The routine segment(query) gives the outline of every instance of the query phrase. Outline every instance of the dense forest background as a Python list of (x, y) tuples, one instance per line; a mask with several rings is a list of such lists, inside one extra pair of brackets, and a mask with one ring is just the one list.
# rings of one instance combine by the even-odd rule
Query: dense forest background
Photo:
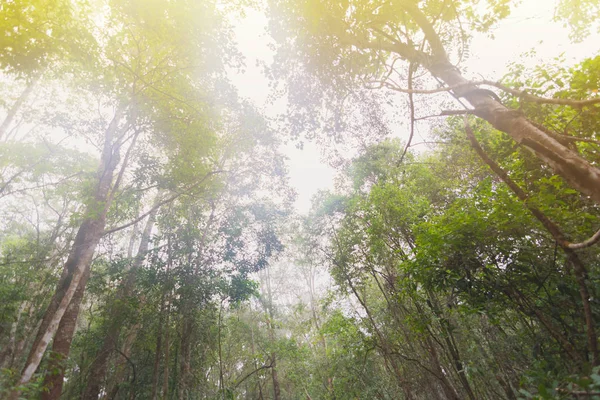
[[(574, 66), (559, 57), (539, 63), (517, 55), (505, 76), (485, 77), (464, 67), (474, 35), (490, 35), (520, 2), (509, 0), (271, 0), (266, 2), (194, 0), (4, 0), (0, 8), (0, 397), (8, 399), (450, 399), (600, 399), (600, 255), (600, 56), (595, 48)], [(271, 110), (263, 110), (240, 95), (231, 78), (247, 67), (233, 31), (249, 11), (267, 16), (272, 60), (263, 64)], [(295, 190), (289, 183), (284, 145), (316, 143), (336, 175), (336, 186), (318, 193), (307, 215), (294, 211)], [(599, 31), (599, 0), (557, 0), (554, 19), (568, 28), (571, 43), (583, 42)], [(418, 141), (416, 132), (426, 132), (426, 141)]]

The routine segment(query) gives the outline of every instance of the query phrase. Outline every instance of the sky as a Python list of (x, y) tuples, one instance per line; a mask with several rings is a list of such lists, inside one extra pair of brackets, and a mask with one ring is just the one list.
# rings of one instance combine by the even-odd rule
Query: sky
[[(513, 9), (510, 16), (503, 20), (492, 29), (494, 40), (487, 33), (474, 37), (470, 50), (471, 57), (463, 64), (474, 79), (482, 78), (498, 81), (506, 74), (509, 62), (519, 61), (529, 65), (556, 57), (564, 53), (568, 64), (573, 65), (585, 58), (598, 54), (600, 39), (598, 34), (590, 35), (583, 43), (573, 44), (568, 40), (569, 31), (559, 23), (552, 21), (557, 1), (547, 0), (523, 0), (520, 5)], [(240, 95), (251, 100), (267, 116), (273, 116), (285, 109), (283, 104), (269, 104), (268, 80), (263, 74), (259, 63), (271, 64), (273, 54), (268, 45), (271, 40), (267, 31), (267, 18), (262, 12), (255, 10), (248, 10), (244, 19), (235, 24), (235, 32), (240, 50), (246, 59), (245, 73), (239, 74), (232, 74), (231, 79), (238, 89)], [(298, 149), (295, 143), (287, 143), (281, 149), (288, 158), (288, 164), (290, 183), (297, 193), (295, 205), (296, 211), (300, 213), (307, 213), (310, 208), (311, 198), (318, 190), (332, 188), (336, 172), (322, 160), (321, 153), (315, 144), (304, 141), (303, 150)], [(525, 58), (520, 56), (535, 48), (537, 56)]]

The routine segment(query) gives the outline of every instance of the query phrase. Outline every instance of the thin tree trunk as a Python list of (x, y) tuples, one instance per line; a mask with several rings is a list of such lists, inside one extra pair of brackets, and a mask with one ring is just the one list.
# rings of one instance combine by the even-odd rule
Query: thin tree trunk
[(167, 400), (169, 393), (169, 374), (170, 350), (170, 331), (169, 327), (170, 307), (170, 298), (167, 298), (166, 320), (165, 323), (165, 338), (164, 349), (165, 347), (164, 356), (164, 362), (163, 381), (162, 396), (163, 400)]
[(276, 357), (277, 357), (275, 353), (271, 353), (272, 360), (272, 364), (271, 362), (272, 367), (271, 369), (273, 386), (274, 400), (280, 400), (281, 398), (281, 391), (278, 376), (276, 364)]
[(181, 340), (180, 344), (181, 348), (180, 355), (181, 353), (180, 365), (179, 390), (179, 399), (182, 400), (186, 399), (188, 390), (191, 370), (191, 346), (193, 327), (191, 315), (185, 315), (188, 313), (184, 313), (183, 316), (181, 335)]
[(17, 113), (29, 97), (42, 76), (42, 72), (38, 72), (27, 84), (24, 90), (19, 97), (8, 111), (6, 116), (0, 126), (0, 140), (6, 134)]
[(86, 387), (82, 398), (85, 400), (97, 400), (106, 374), (110, 355), (117, 347), (120, 334), (123, 326), (126, 321), (124, 317), (128, 314), (126, 309), (127, 299), (131, 297), (135, 289), (135, 280), (137, 272), (141, 267), (148, 251), (149, 243), (151, 234), (155, 221), (158, 207), (150, 213), (140, 241), (137, 255), (128, 271), (124, 282), (122, 283), (116, 296), (116, 301), (111, 313), (110, 324), (103, 342), (102, 346), (93, 362), (89, 368), (89, 375)]
[[(265, 275), (266, 275), (267, 300), (267, 304), (265, 304), (268, 320), (269, 330), (269, 339), (273, 345), (275, 341), (275, 328), (273, 323), (274, 319), (273, 302), (273, 297), (271, 284), (270, 277), (270, 271), (269, 266), (267, 266)], [(281, 392), (278, 376), (276, 363), (277, 359), (277, 355), (274, 351), (271, 354), (271, 374), (273, 385), (274, 400), (280, 400)]]
[(456, 390), (442, 369), (437, 351), (434, 343), (432, 343), (431, 337), (427, 337), (425, 340), (431, 359), (431, 365), (440, 381), (444, 395), (447, 399), (456, 400), (461, 399)]
[(447, 349), (450, 354), (452, 364), (459, 377), (459, 379), (470, 400), (475, 400), (476, 397), (466, 376), (463, 363), (452, 332), (453, 330), (448, 319), (443, 316), (442, 312), (437, 300), (430, 291), (428, 294), (429, 301), (432, 306), (432, 310), (438, 318), (440, 327), (443, 332), (443, 338), (446, 344)]
[(163, 323), (165, 308), (165, 296), (164, 291), (161, 297), (160, 311), (157, 331), (156, 350), (153, 368), (152, 381), (152, 390), (151, 399), (156, 400), (158, 392), (159, 372), (160, 362), (162, 354), (162, 349)]
[(162, 399), (167, 400), (169, 393), (169, 381), (170, 347), (170, 329), (169, 325), (171, 305), (171, 292), (170, 271), (172, 267), (171, 250), (171, 246), (170, 237), (167, 238), (168, 254), (165, 284), (167, 285), (164, 291), (166, 303), (165, 304), (166, 309), (165, 316), (165, 326), (164, 357), (163, 383), (162, 394)]
[[(254, 329), (252, 324), (250, 324), (251, 336), (251, 353), (254, 359), (254, 366), (255, 370), (259, 370), (259, 366), (257, 360), (255, 356), (256, 353), (255, 346)], [(257, 384), (259, 392), (259, 400), (263, 400), (262, 385), (260, 374), (256, 373), (258, 374), (255, 374), (257, 380)]]
[[(141, 328), (141, 324), (135, 324), (130, 330), (124, 342), (120, 356), (118, 357), (114, 367), (115, 371), (112, 381), (112, 387), (107, 390), (108, 395), (107, 396), (108, 399), (114, 399), (119, 391), (121, 382), (122, 382), (125, 376), (125, 372), (132, 367), (128, 358), (131, 353), (131, 349), (136, 338), (138, 330)], [(134, 391), (136, 389), (130, 389)]]
[(21, 321), (22, 315), (29, 302), (28, 300), (22, 302), (18, 310), (17, 315), (15, 321), (11, 324), (11, 328), (9, 334), (9, 340), (4, 349), (0, 354), (0, 368), (4, 368), (10, 365), (13, 359), (16, 352), (16, 340), (18, 327)]
[(219, 369), (219, 387), (222, 395), (224, 399), (225, 393), (224, 375), (222, 355), (221, 331), (222, 325), (222, 317), (223, 303), (224, 299), (221, 299), (219, 308), (218, 321), (218, 347)]

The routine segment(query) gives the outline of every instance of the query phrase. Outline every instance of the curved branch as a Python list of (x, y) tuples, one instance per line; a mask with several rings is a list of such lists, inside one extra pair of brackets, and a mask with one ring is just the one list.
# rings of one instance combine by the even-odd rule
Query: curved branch
[(596, 104), (600, 104), (600, 97), (591, 99), (581, 100), (550, 98), (546, 98), (530, 94), (523, 90), (514, 89), (497, 82), (486, 80), (482, 80), (477, 84), (481, 84), (495, 87), (501, 90), (525, 101), (540, 104), (546, 104), (565, 105), (575, 107), (581, 107), (590, 106)]
[(162, 201), (157, 203), (149, 210), (133, 220), (123, 225), (105, 230), (102, 235), (104, 236), (118, 231), (129, 227), (133, 225), (142, 220), (156, 210), (164, 205), (169, 203), (175, 200), (181, 196), (187, 193), (200, 185), (207, 179), (211, 176), (226, 171), (220, 170), (212, 171), (206, 175), (200, 180), (186, 189), (175, 194)]
[(598, 230), (595, 234), (588, 239), (582, 242), (578, 243), (566, 243), (565, 246), (570, 249), (575, 250), (586, 248), (591, 246), (595, 244), (599, 241), (600, 241), (600, 230)]
[(268, 365), (264, 365), (254, 370), (246, 375), (240, 380), (238, 381), (234, 387), (234, 390), (242, 383), (248, 378), (254, 374), (261, 370), (266, 369), (272, 368), (273, 361), (272, 363)]
[(118, 353), (125, 358), (127, 362), (131, 365), (132, 369), (132, 376), (131, 383), (133, 384), (136, 380), (136, 367), (135, 365), (129, 357), (123, 352), (119, 349), (115, 347), (113, 350)]

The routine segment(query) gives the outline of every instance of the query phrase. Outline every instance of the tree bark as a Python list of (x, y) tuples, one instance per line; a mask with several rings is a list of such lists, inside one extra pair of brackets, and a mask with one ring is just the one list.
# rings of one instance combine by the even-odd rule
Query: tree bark
[(181, 342), (180, 344), (181, 348), (180, 353), (181, 357), (180, 364), (179, 393), (179, 399), (182, 400), (186, 399), (188, 392), (189, 383), (191, 371), (191, 346), (193, 330), (192, 315), (184, 313), (182, 317), (183, 317), (181, 332)]
[(468, 123), (465, 123), (465, 128), (467, 135), (472, 147), (484, 162), (513, 192), (525, 205), (534, 216), (552, 236), (565, 253), (567, 257), (568, 262), (571, 266), (577, 282), (583, 307), (588, 343), (588, 348), (592, 356), (592, 364), (595, 366), (600, 363), (594, 319), (590, 303), (590, 294), (586, 283), (587, 273), (585, 267), (575, 252), (568, 247), (568, 242), (559, 227), (539, 209), (528, 202), (528, 196), (495, 161), (490, 158), (481, 147)]
[(113, 140), (123, 111), (119, 109), (115, 114), (105, 133), (105, 141), (97, 176), (97, 183), (94, 197), (86, 209), (86, 217), (80, 226), (64, 268), (55, 293), (47, 309), (16, 387), (9, 396), (10, 400), (17, 399), (20, 392), (19, 387), (29, 383), (40, 363), (48, 345), (55, 335), (59, 325), (79, 285), (91, 263), (96, 248), (104, 232), (107, 207), (106, 200), (111, 189), (113, 175), (119, 160), (119, 145), (113, 145)]
[(160, 311), (157, 330), (156, 346), (156, 350), (153, 368), (152, 381), (152, 387), (151, 400), (157, 400), (158, 390), (159, 372), (160, 362), (162, 354), (162, 350), (163, 322), (165, 310), (165, 296), (164, 291), (161, 297)]
[(102, 346), (93, 362), (89, 368), (89, 375), (86, 387), (82, 398), (86, 400), (97, 400), (107, 371), (109, 358), (111, 354), (118, 346), (118, 340), (123, 326), (125, 322), (124, 316), (128, 315), (127, 304), (128, 299), (132, 296), (135, 289), (135, 280), (137, 272), (142, 266), (148, 249), (152, 230), (154, 226), (158, 207), (152, 211), (147, 220), (146, 225), (142, 234), (137, 254), (129, 270), (124, 281), (119, 288), (114, 306), (111, 313), (110, 324), (103, 342)]
[[(518, 111), (507, 108), (487, 91), (481, 90), (472, 82), (465, 78), (457, 68), (451, 63), (441, 40), (434, 27), (415, 2), (401, 2), (404, 9), (421, 30), (430, 48), (429, 53), (418, 50), (411, 45), (397, 40), (377, 29), (372, 30), (371, 35), (379, 39), (375, 41), (368, 37), (355, 37), (339, 33), (342, 44), (352, 45), (365, 50), (383, 51), (396, 54), (412, 63), (417, 63), (450, 87), (454, 87), (453, 93), (456, 98), (464, 97), (474, 109), (472, 113), (487, 121), (495, 128), (508, 134), (512, 139), (526, 147), (564, 179), (574, 188), (593, 199), (596, 203), (600, 203), (600, 170), (578, 154), (539, 128)], [(407, 93), (411, 91), (401, 90)]]
[(163, 400), (168, 399), (169, 393), (169, 375), (170, 339), (169, 319), (170, 313), (170, 296), (168, 299), (167, 297), (166, 316), (165, 328), (164, 359), (163, 383), (162, 392), (162, 396)]
[(77, 319), (86, 284), (90, 274), (90, 268), (87, 267), (80, 281), (76, 291), (60, 323), (52, 344), (51, 358), (47, 369), (48, 371), (45, 377), (43, 386), (44, 390), (41, 396), (41, 400), (55, 400), (61, 397), (66, 367), (66, 362), (68, 358), (73, 337), (76, 327)]

